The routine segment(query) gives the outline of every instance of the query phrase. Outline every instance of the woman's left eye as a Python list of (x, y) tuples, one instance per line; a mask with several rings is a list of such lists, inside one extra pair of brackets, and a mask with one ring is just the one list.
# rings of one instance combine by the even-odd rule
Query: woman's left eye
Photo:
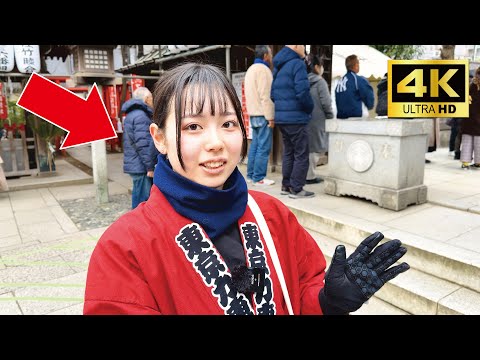
[(232, 120), (233, 121), (228, 121), (223, 124), (224, 127), (227, 128), (231, 128), (237, 126), (237, 122)]

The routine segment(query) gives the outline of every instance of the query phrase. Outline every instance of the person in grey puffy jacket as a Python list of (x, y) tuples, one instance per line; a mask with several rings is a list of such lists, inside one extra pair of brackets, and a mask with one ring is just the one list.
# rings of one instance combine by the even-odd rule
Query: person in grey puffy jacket
[(321, 178), (316, 176), (315, 169), (322, 154), (328, 153), (328, 134), (326, 131), (326, 119), (330, 119), (334, 117), (332, 107), (332, 102), (328, 87), (326, 80), (322, 78), (323, 70), (323, 60), (317, 55), (309, 54), (307, 58), (308, 74), (308, 78), (310, 85), (310, 91), (314, 104), (314, 108), (312, 114), (312, 118), (308, 125), (309, 157), (309, 167), (306, 179), (306, 184), (312, 184), (322, 182)]
[(133, 181), (132, 196), (132, 209), (136, 208), (138, 204), (148, 199), (153, 182), (153, 175), (155, 166), (159, 152), (155, 147), (149, 131), (149, 127), (152, 121), (153, 109), (152, 111), (153, 101), (152, 94), (148, 88), (144, 87), (139, 87), (133, 93), (133, 97), (122, 105), (121, 111), (127, 114), (124, 120), (124, 134), (123, 139), (124, 159), (123, 170), (131, 176)]

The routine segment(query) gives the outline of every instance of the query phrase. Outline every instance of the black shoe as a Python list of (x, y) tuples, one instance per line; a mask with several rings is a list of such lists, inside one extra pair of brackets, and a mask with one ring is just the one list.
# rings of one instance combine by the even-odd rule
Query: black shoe
[(281, 193), (279, 194), (283, 195), (287, 195), (291, 193), (291, 189), (290, 187), (282, 186), (281, 191)]
[(302, 190), (298, 192), (296, 192), (296, 193), (292, 191), (289, 195), (289, 198), (295, 198), (293, 199), (300, 198), (307, 198), (314, 197), (315, 195), (315, 193), (310, 191)]
[(316, 177), (316, 178), (309, 180), (307, 178), (306, 183), (307, 184), (313, 184), (320, 183), (324, 180), (319, 177)]
[(460, 160), (460, 151), (455, 151), (454, 160)]
[(428, 163), (426, 164), (431, 163), (431, 161), (427, 159), (425, 159), (425, 163)]

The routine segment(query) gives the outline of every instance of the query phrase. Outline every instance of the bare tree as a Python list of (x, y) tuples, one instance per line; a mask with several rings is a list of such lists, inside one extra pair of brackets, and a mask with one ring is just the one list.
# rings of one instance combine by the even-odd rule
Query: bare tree
[(455, 45), (442, 45), (442, 48), (440, 52), (440, 58), (443, 60), (452, 60), (454, 59)]

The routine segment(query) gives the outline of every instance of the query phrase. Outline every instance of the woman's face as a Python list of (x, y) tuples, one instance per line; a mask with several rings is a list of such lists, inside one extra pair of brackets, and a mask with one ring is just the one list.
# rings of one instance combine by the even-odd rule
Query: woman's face
[(175, 172), (195, 182), (208, 187), (222, 189), (225, 182), (232, 173), (240, 160), (242, 147), (242, 132), (233, 105), (229, 103), (224, 113), (219, 113), (217, 105), (213, 116), (208, 104), (211, 103), (207, 97), (203, 112), (197, 115), (185, 113), (184, 117), (181, 121), (181, 151), (185, 169), (183, 169), (177, 154), (176, 139), (176, 127), (175, 114), (173, 104), (167, 118), (164, 131), (158, 131), (155, 124), (151, 124), (151, 132), (157, 148), (162, 154), (166, 154)]

